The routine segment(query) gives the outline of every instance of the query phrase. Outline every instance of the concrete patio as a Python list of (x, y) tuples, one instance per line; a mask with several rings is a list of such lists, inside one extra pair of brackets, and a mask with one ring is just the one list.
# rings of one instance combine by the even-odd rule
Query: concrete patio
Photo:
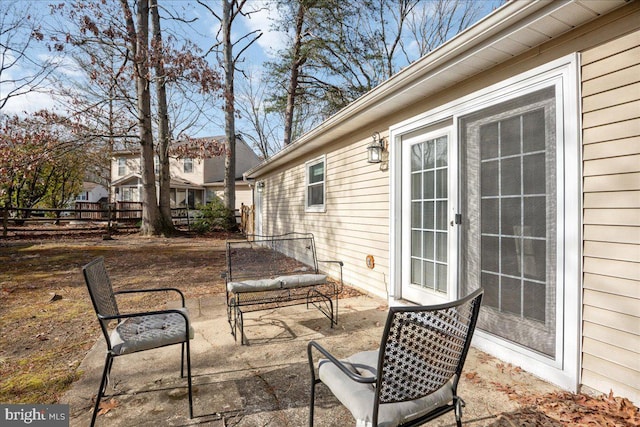
[[(113, 402), (111, 410), (97, 417), (96, 426), (173, 426), (200, 425), (220, 427), (227, 426), (308, 426), (309, 370), (306, 349), (309, 340), (317, 340), (339, 358), (364, 349), (373, 349), (378, 346), (386, 316), (386, 303), (379, 299), (362, 296), (340, 300), (339, 325), (333, 330), (319, 311), (300, 306), (247, 314), (245, 328), (249, 341), (249, 346), (241, 346), (233, 340), (227, 321), (223, 296), (187, 301), (196, 335), (191, 344), (194, 393), (194, 419), (189, 419), (186, 380), (180, 378), (180, 346), (174, 346), (121, 357), (115, 360), (111, 377), (116, 390), (108, 386), (104, 402)], [(505, 389), (529, 393), (548, 393), (556, 388), (516, 368), (504, 365), (498, 360), (472, 348), (458, 392), (466, 402), (463, 422), (469, 426), (510, 425), (503, 414), (518, 413), (518, 404), (509, 398)], [(104, 340), (99, 339), (80, 366), (84, 375), (60, 401), (70, 404), (71, 426), (88, 426), (91, 419), (92, 403), (102, 374), (105, 347)], [(354, 425), (354, 419), (323, 386), (318, 386), (315, 425), (328, 427)], [(452, 414), (447, 414), (429, 425), (453, 425), (455, 421)]]

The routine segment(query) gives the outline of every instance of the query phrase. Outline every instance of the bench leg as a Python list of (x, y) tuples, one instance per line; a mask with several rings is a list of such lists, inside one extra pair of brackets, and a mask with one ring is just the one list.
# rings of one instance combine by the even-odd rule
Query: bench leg
[(307, 309), (310, 304), (314, 306), (330, 320), (330, 327), (333, 328), (337, 323), (337, 296), (336, 299), (336, 303), (335, 307), (336, 309), (334, 312), (334, 305), (333, 301), (331, 297), (320, 292), (316, 289), (310, 289), (307, 294)]
[(238, 308), (235, 304), (235, 300), (231, 299), (227, 305), (227, 310), (228, 320), (231, 330), (231, 334), (237, 342), (237, 333), (236, 335), (237, 328), (238, 316), (237, 314)]
[(237, 307), (237, 321), (236, 328), (239, 328), (240, 332), (240, 335), (241, 345), (247, 345), (248, 343), (244, 333), (244, 330), (243, 325), (244, 327), (243, 318), (243, 314), (239, 307)]

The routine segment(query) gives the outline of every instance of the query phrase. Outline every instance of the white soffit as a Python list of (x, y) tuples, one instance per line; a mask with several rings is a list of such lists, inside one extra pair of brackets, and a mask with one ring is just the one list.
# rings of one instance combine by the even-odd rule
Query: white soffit
[(244, 173), (249, 178), (254, 178), (290, 161), (293, 157), (304, 154), (333, 141), (352, 131), (389, 115), (430, 95), (461, 82), (474, 75), (491, 68), (626, 4), (628, 0), (556, 0), (552, 1), (512, 0), (448, 42), (413, 63), (340, 111), (266, 161)]

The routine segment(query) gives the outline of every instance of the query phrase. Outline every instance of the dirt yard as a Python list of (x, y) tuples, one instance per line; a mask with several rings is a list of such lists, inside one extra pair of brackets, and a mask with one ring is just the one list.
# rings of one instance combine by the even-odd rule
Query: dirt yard
[[(76, 368), (100, 335), (99, 328), (80, 268), (95, 257), (103, 255), (115, 290), (170, 286), (181, 288), (187, 298), (224, 293), (224, 283), (219, 274), (225, 267), (224, 241), (228, 237), (242, 237), (223, 235), (212, 237), (146, 238), (135, 235), (115, 235), (112, 240), (104, 240), (101, 234), (91, 237), (48, 237), (35, 240), (0, 240), (0, 379), (0, 403), (55, 403), (61, 395), (80, 374)], [(126, 302), (140, 308), (158, 307), (157, 301), (147, 295), (142, 299), (130, 299)]]
[[(0, 379), (0, 403), (56, 403), (59, 398), (82, 373), (76, 369), (101, 333), (81, 274), (81, 267), (97, 256), (104, 256), (114, 289), (173, 286), (182, 289), (187, 298), (224, 293), (224, 282), (219, 275), (225, 268), (225, 238), (242, 238), (238, 235), (219, 235), (206, 237), (146, 238), (134, 234), (115, 235), (112, 240), (106, 240), (99, 234), (90, 236), (57, 237), (50, 235), (32, 239), (0, 239)], [(640, 425), (640, 415), (637, 408), (626, 399), (611, 395), (594, 397), (582, 394), (560, 393), (545, 395), (519, 395), (505, 385), (495, 384), (496, 388), (520, 403), (522, 409), (515, 414), (503, 414), (491, 426), (539, 425), (544, 426), (635, 426)], [(131, 299), (122, 307), (150, 308), (159, 306), (159, 302), (147, 296), (143, 299)], [(473, 379), (473, 373), (466, 373), (467, 377)]]

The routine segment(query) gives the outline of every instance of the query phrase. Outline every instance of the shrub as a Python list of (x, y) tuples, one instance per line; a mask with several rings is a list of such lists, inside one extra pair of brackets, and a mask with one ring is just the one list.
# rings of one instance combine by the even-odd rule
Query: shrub
[(216, 197), (203, 206), (199, 206), (200, 214), (193, 224), (193, 229), (197, 232), (201, 233), (211, 231), (234, 231), (237, 227), (235, 216), (233, 211), (225, 207), (223, 202), (220, 198)]

